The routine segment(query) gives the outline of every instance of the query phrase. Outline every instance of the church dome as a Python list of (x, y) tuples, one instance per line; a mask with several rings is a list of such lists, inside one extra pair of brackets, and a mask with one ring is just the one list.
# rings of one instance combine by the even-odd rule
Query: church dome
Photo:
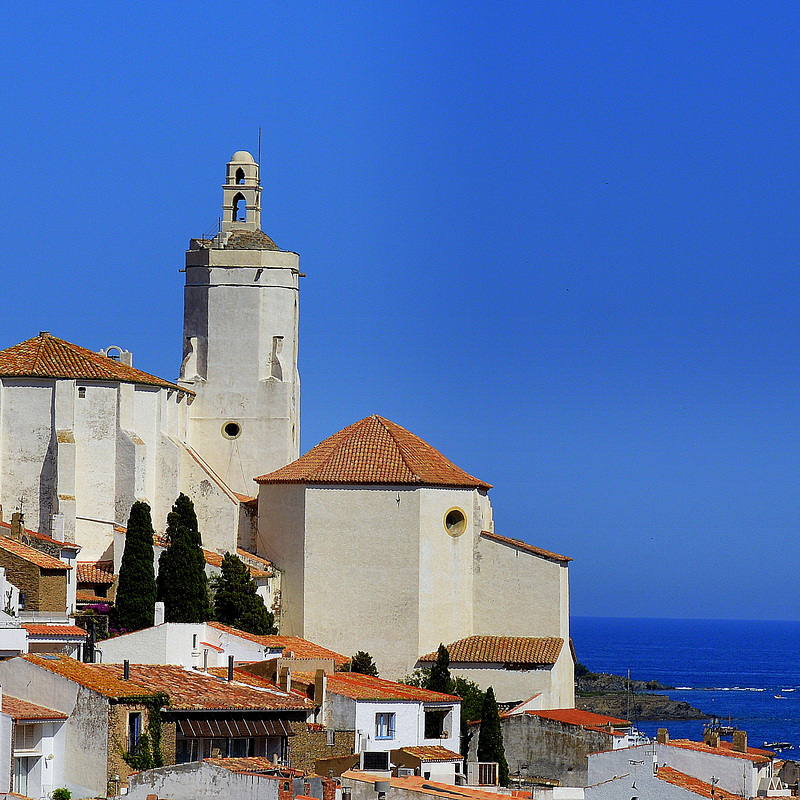
[(246, 151), (236, 151), (233, 155), (231, 159), (231, 163), (255, 163), (254, 158), (250, 152)]
[(470, 475), (458, 467), (425, 441), (398, 425), (380, 416), (374, 415), (353, 424), (326, 439), (297, 460), (273, 472), (255, 479), (258, 484), (284, 483), (307, 484), (321, 483), (340, 484), (385, 484), (490, 489), (490, 485)]

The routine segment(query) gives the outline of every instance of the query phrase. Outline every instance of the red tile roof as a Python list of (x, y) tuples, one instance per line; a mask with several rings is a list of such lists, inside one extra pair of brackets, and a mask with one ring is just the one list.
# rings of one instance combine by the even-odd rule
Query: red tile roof
[(98, 664), (85, 664), (62, 654), (44, 655), (29, 654), (22, 657), (27, 661), (64, 677), (109, 698), (130, 697), (145, 697), (152, 696), (152, 692), (130, 681), (125, 681), (117, 678)]
[(44, 656), (29, 654), (24, 659), (110, 698), (129, 697), (136, 698), (163, 692), (169, 696), (171, 710), (303, 710), (313, 706), (311, 701), (293, 693), (288, 693), (265, 681), (257, 685), (244, 685), (238, 681), (228, 682), (213, 675), (170, 665), (130, 665), (130, 680), (123, 679), (123, 664), (85, 664), (63, 655)]
[(663, 781), (687, 790), (701, 797), (717, 800), (741, 800), (741, 796), (733, 794), (724, 790), (717, 786), (714, 787), (710, 784), (680, 772), (668, 766), (663, 766), (658, 769), (656, 777)]
[(113, 601), (107, 597), (102, 597), (89, 590), (82, 590), (78, 589), (76, 592), (76, 601), (83, 604), (103, 604), (114, 605)]
[[(273, 577), (274, 575), (270, 562), (253, 556), (245, 551), (237, 549), (237, 554), (246, 566), (252, 578)], [(202, 548), (206, 563), (217, 568), (221, 568), (224, 555), (222, 554)], [(260, 568), (248, 562), (248, 559), (256, 559), (266, 565), (266, 568)], [(162, 546), (166, 545), (165, 541)]]
[(67, 715), (57, 711), (5, 694), (2, 695), (2, 712), (9, 715), (17, 722), (63, 720), (67, 719)]
[(604, 731), (608, 728), (629, 728), (632, 724), (628, 721), (574, 708), (568, 709), (538, 710), (527, 710), (526, 714), (598, 731)]
[[(327, 675), (327, 692), (359, 700), (386, 700), (434, 702), (460, 702), (460, 697), (428, 690), (358, 673), (337, 672)], [(315, 675), (307, 672), (292, 672), (292, 684), (309, 685), (313, 684)]]
[[(471, 636), (446, 645), (451, 662), (507, 663), (537, 665), (547, 665), (556, 663), (564, 642), (563, 638), (549, 637), (513, 637), (491, 636)], [(438, 654), (434, 652), (420, 657), (420, 662), (435, 662)]]
[(419, 746), (405, 747), (401, 748), (402, 752), (407, 753), (417, 758), (423, 762), (444, 762), (458, 760), (463, 760), (464, 756), (439, 745), (434, 746)]
[(282, 648), (282, 655), (286, 658), (291, 651), (296, 658), (315, 659), (332, 659), (338, 668), (350, 661), (348, 657), (323, 647), (297, 636), (263, 635), (257, 635), (248, 633), (214, 621), (205, 623), (209, 626), (230, 634), (255, 642), (266, 648), (275, 649)]
[(481, 536), (485, 538), (496, 542), (515, 547), (529, 553), (548, 559), (563, 562), (571, 562), (573, 559), (529, 544), (519, 540), (499, 535), (495, 533), (487, 531), (482, 531)]
[(464, 472), (430, 445), (405, 429), (382, 417), (374, 415), (353, 424), (326, 439), (295, 461), (273, 472), (255, 479), (257, 483), (352, 484), (429, 485), (489, 489), (490, 485)]
[[(47, 535), (30, 529), (24, 528), (23, 531), (23, 536), (31, 537), (35, 539), (39, 540), (64, 548), (72, 549), (76, 551), (80, 550), (81, 546), (74, 543), (59, 541)], [(11, 523), (0, 521), (0, 528), (10, 531), (11, 529)]]
[(773, 759), (775, 754), (771, 751), (754, 748), (747, 748), (747, 753), (743, 753), (732, 749), (732, 742), (720, 741), (718, 747), (712, 747), (703, 742), (699, 742), (683, 739), (670, 739), (668, 746), (672, 746), (695, 751), (710, 753), (723, 756), (749, 760), (757, 764), (763, 764)]
[(0, 549), (17, 556), (22, 559), (39, 567), (44, 569), (68, 571), (73, 568), (62, 561), (41, 551), (35, 549), (24, 544), (19, 540), (4, 536), (0, 536)]
[[(276, 770), (276, 764), (269, 758), (263, 756), (261, 757), (221, 758), (207, 758), (204, 762), (238, 773), (255, 773), (265, 770)], [(268, 775), (263, 777), (285, 780), (287, 778), (279, 776)]]
[[(286, 710), (302, 710), (314, 706), (309, 700), (293, 693), (288, 693), (266, 680), (257, 686), (249, 682), (245, 685), (237, 679), (230, 683), (220, 677), (172, 665), (146, 665), (130, 664), (130, 682), (144, 687), (154, 693), (161, 692), (170, 695), (170, 709), (189, 710), (222, 709)], [(96, 666), (119, 678), (123, 675), (123, 664), (102, 664)]]
[(40, 624), (28, 623), (23, 623), (22, 627), (27, 631), (29, 636), (53, 637), (84, 638), (88, 635), (84, 629), (74, 625)]
[[(391, 778), (389, 782), (392, 788), (405, 790), (420, 795), (446, 798), (446, 800), (497, 800), (498, 796), (496, 792), (483, 791), (477, 788), (462, 786), (457, 786), (430, 781), (421, 776), (409, 776), (401, 778)], [(377, 777), (367, 772), (349, 770), (341, 776), (349, 781), (357, 781), (370, 784), (370, 790), (373, 789), (371, 785)]]
[(98, 585), (109, 585), (113, 583), (114, 578), (113, 561), (83, 562), (79, 561), (77, 564), (77, 582)]
[(84, 380), (115, 381), (148, 385), (172, 389), (191, 394), (195, 394), (190, 390), (121, 363), (102, 354), (96, 353), (53, 336), (45, 331), (37, 336), (0, 352), (0, 377), (30, 377)]

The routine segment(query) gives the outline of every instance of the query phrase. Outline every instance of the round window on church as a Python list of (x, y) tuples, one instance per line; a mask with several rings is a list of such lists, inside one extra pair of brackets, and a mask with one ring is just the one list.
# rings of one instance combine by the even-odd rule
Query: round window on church
[(239, 424), (230, 420), (222, 425), (222, 433), (225, 438), (231, 439), (235, 439), (239, 437), (241, 433), (241, 428)]
[(444, 518), (444, 525), (449, 535), (456, 538), (465, 532), (467, 525), (467, 519), (464, 511), (459, 508), (455, 507), (447, 511)]

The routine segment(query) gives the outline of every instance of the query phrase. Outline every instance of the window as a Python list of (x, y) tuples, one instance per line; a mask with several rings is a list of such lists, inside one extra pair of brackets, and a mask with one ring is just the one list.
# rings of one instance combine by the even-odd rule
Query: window
[(449, 535), (455, 538), (463, 534), (467, 526), (467, 519), (465, 514), (462, 509), (455, 507), (447, 511), (444, 518), (444, 525), (446, 530)]
[(26, 610), (26, 592), (19, 592), (18, 600), (19, 606), (19, 610)]
[(128, 753), (135, 754), (139, 743), (141, 732), (141, 721), (142, 716), (141, 712), (131, 712), (128, 716)]
[(225, 438), (232, 439), (238, 438), (241, 433), (241, 428), (239, 424), (233, 421), (228, 421), (222, 425), (222, 434)]
[(83, 387), (78, 387), (78, 396), (81, 400), (82, 399), (86, 397), (86, 387), (81, 386)]
[(362, 753), (363, 765), (362, 769), (366, 771), (379, 770), (385, 770), (389, 769), (389, 752), (376, 752), (366, 751)]
[(243, 169), (239, 167), (235, 174), (235, 182), (240, 185), (245, 184), (245, 173)]
[(376, 713), (376, 732), (375, 739), (388, 740), (394, 739), (395, 735), (395, 713)]
[(30, 751), (37, 750), (38, 738), (35, 724), (18, 724), (15, 729), (15, 750), (21, 750)]
[(437, 739), (448, 738), (452, 729), (451, 720), (451, 713), (452, 709), (446, 708), (431, 708), (425, 710), (425, 739)]

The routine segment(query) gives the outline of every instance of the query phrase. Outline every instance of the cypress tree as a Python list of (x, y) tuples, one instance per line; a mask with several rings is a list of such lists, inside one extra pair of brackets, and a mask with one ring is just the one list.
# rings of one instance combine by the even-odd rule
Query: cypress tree
[(430, 690), (445, 693), (450, 693), (452, 683), (449, 668), (449, 654), (447, 648), (442, 644), (440, 644), (437, 653), (437, 662), (432, 666), (427, 688)]
[(203, 622), (213, 618), (213, 610), (211, 606), (205, 569), (205, 561), (201, 547), (201, 539), (192, 501), (181, 492), (168, 516), (166, 534), (168, 545), (159, 558), (159, 570), (157, 580), (157, 598), (165, 603), (165, 620), (169, 622)]
[(223, 558), (220, 575), (212, 579), (214, 594), (214, 608), (216, 620), (236, 628), (257, 635), (269, 635), (277, 633), (274, 623), (274, 616), (265, 606), (262, 598), (257, 594), (255, 582), (250, 576), (248, 568), (239, 557), (226, 552)]
[(127, 526), (125, 545), (120, 567), (118, 587), (115, 602), (118, 625), (128, 632), (150, 627), (154, 624), (154, 608), (156, 600), (156, 585), (154, 568), (153, 531), (150, 508), (146, 502), (135, 502), (131, 508)]
[(499, 784), (508, 787), (509, 779), (508, 767), (505, 755), (499, 713), (494, 694), (493, 687), (488, 687), (482, 707), (480, 729), (478, 737), (477, 750), (478, 762), (498, 762)]

